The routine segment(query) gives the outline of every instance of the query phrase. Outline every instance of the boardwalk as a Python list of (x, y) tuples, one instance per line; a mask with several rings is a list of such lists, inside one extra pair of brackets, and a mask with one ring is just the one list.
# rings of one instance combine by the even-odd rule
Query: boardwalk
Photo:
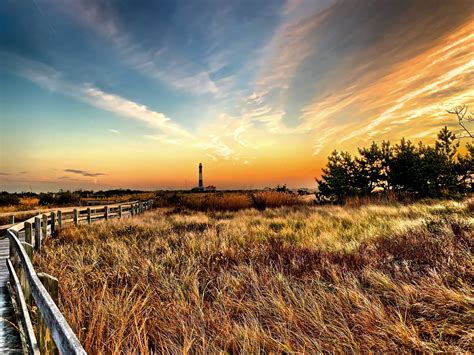
[(10, 297), (6, 284), (9, 278), (8, 270), (6, 264), (6, 260), (9, 256), (9, 239), (3, 236), (0, 240), (0, 354), (21, 354), (23, 353), (21, 341), (16, 325), (17, 323)]
[[(28, 255), (21, 243), (25, 240), (25, 231), (33, 232), (31, 226), (41, 239), (51, 236), (52, 231), (66, 223), (91, 223), (96, 221), (127, 217), (144, 212), (152, 206), (152, 200), (148, 201), (134, 201), (114, 205), (95, 207), (73, 207), (59, 209), (61, 213), (56, 212), (30, 218), (21, 223), (0, 226), (0, 348), (0, 354), (23, 354), (23, 346), (35, 353), (56, 351), (54, 345), (60, 353), (75, 354), (85, 354), (84, 349), (58, 308), (47, 287), (52, 287), (50, 281), (55, 279), (48, 275), (42, 275), (46, 282), (42, 281), (36, 273)], [(7, 285), (10, 277), (6, 262), (10, 255), (10, 243), (14, 243), (12, 249), (14, 260), (21, 261), (17, 266), (21, 267), (24, 277), (18, 279), (16, 270), (12, 270), (15, 290), (20, 290), (15, 294), (19, 305), (18, 309), (21, 314), (21, 322), (24, 332), (20, 335), (26, 340), (22, 343), (18, 329), (16, 316)], [(27, 284), (43, 323), (39, 326), (44, 327), (45, 331), (35, 332), (31, 319), (30, 312), (24, 299), (22, 290)], [(10, 238), (4, 236), (8, 228), (13, 233)], [(40, 249), (41, 244), (37, 245), (36, 251)], [(25, 230), (27, 221), (29, 227)], [(37, 242), (32, 239), (33, 245)], [(54, 344), (50, 343), (52, 338)], [(57, 291), (57, 281), (55, 287)]]

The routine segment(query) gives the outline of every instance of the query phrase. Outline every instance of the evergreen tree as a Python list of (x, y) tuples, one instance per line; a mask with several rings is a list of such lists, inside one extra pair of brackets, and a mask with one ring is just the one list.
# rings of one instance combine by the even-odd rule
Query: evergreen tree
[(389, 169), (388, 180), (391, 188), (398, 192), (416, 193), (422, 181), (420, 174), (421, 161), (419, 151), (410, 141), (403, 138), (400, 143), (394, 146), (393, 151), (393, 156), (389, 163)]
[(361, 172), (368, 181), (368, 193), (372, 192), (376, 189), (382, 189), (386, 190), (388, 187), (388, 182), (387, 180), (390, 160), (392, 156), (392, 150), (389, 142), (383, 141), (380, 148), (374, 141), (369, 148), (358, 148), (360, 156), (357, 160), (359, 164)]
[(323, 170), (322, 180), (317, 180), (319, 186), (318, 199), (343, 202), (345, 197), (367, 195), (381, 189), (394, 191), (400, 194), (409, 194), (419, 197), (437, 197), (472, 191), (474, 183), (474, 145), (467, 144), (467, 154), (464, 156), (457, 154), (459, 144), (453, 132), (444, 127), (438, 134), (434, 146), (425, 146), (421, 141), (416, 147), (409, 140), (403, 139), (393, 147), (385, 140), (380, 147), (375, 142), (368, 148), (360, 148), (358, 157), (352, 158), (348, 152), (339, 153), (335, 150), (328, 159), (328, 164)]
[(458, 162), (455, 166), (454, 170), (458, 178), (458, 186), (460, 192), (474, 192), (474, 145), (470, 144), (466, 144), (467, 152), (466, 156), (458, 155)]
[(348, 152), (341, 152), (333, 151), (333, 153), (329, 156), (327, 165), (323, 170), (323, 174), (321, 180), (316, 179), (319, 186), (318, 198), (321, 200), (326, 200), (339, 202), (343, 202), (345, 197), (354, 195), (355, 191), (355, 187), (356, 163)]

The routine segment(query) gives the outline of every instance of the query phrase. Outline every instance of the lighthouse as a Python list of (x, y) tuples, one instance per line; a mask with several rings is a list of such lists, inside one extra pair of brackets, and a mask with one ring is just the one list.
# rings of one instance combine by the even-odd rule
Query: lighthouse
[(216, 187), (212, 185), (210, 185), (206, 187), (204, 187), (203, 180), (203, 168), (202, 163), (199, 163), (198, 178), (198, 186), (192, 188), (191, 191), (194, 192), (212, 192), (216, 191)]
[(199, 189), (204, 190), (203, 182), (202, 171), (202, 163), (199, 163), (199, 172), (198, 187)]

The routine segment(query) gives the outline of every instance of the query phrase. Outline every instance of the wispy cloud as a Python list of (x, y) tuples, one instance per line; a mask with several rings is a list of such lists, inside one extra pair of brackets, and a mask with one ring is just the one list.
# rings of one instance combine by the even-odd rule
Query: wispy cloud
[(177, 145), (182, 143), (184, 142), (180, 139), (172, 139), (165, 137), (167, 136), (159, 135), (144, 135), (144, 138), (158, 142), (166, 144)]
[(85, 177), (95, 177), (104, 176), (107, 174), (102, 173), (98, 173), (90, 172), (78, 169), (65, 169), (64, 172), (81, 175)]
[[(453, 106), (474, 101), (474, 89), (468, 83), (474, 81), (474, 60), (471, 55), (474, 50), (474, 42), (466, 39), (473, 36), (469, 29), (470, 25), (466, 25), (440, 39), (430, 48), (413, 57), (398, 64), (384, 75), (380, 75), (376, 80), (368, 81), (369, 76), (373, 76), (374, 72), (362, 72), (361, 76), (352, 81), (344, 89), (321, 98), (317, 98), (303, 109), (300, 124), (297, 128), (303, 131), (318, 131), (314, 146), (316, 154), (322, 151), (327, 152), (330, 142), (344, 143), (346, 147), (363, 140), (376, 140), (406, 137), (419, 138), (432, 137), (441, 124), (454, 125), (455, 121), (449, 119), (445, 111)], [(349, 112), (353, 120), (343, 119)]]
[[(189, 64), (176, 59), (171, 60), (166, 54), (162, 52), (154, 53), (134, 45), (121, 44), (121, 52), (124, 60), (141, 73), (148, 77), (162, 81), (173, 88), (176, 89), (198, 95), (207, 94), (211, 94), (218, 95), (219, 89), (216, 82), (211, 79), (209, 71), (196, 68), (189, 68)], [(162, 64), (164, 63), (174, 63), (172, 64)]]
[(108, 132), (116, 134), (120, 133), (118, 130), (109, 128), (110, 129), (107, 129)]
[(234, 157), (235, 152), (230, 146), (224, 143), (220, 137), (218, 137), (214, 136), (209, 138), (211, 139), (207, 142), (198, 143), (197, 146), (205, 150), (205, 151), (210, 150), (216, 155), (226, 160), (230, 159), (233, 155)]
[(66, 81), (61, 73), (48, 65), (9, 53), (3, 52), (1, 54), (4, 60), (4, 64), (7, 69), (49, 90), (57, 92), (69, 96), (93, 106), (116, 114), (122, 117), (134, 119), (154, 128), (159, 129), (166, 134), (176, 135), (184, 137), (192, 137), (188, 132), (162, 113), (154, 111), (143, 105), (114, 94), (108, 93), (98, 88), (91, 84), (76, 84)]
[(11, 174), (8, 173), (0, 172), (0, 176), (8, 176)]
[(218, 94), (219, 90), (215, 82), (211, 79), (209, 70), (195, 66), (192, 61), (176, 57), (176, 53), (170, 53), (163, 48), (151, 49), (142, 45), (142, 40), (134, 40), (132, 34), (127, 32), (112, 2), (106, 1), (76, 0), (57, 1), (53, 0), (64, 12), (86, 29), (94, 31), (114, 45), (124, 61), (135, 69), (148, 77), (159, 80), (176, 89), (195, 94)]

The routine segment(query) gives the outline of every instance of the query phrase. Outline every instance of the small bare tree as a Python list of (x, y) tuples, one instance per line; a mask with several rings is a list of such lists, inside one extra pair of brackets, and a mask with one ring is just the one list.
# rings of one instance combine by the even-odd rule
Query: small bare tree
[(468, 110), (468, 106), (466, 105), (460, 105), (451, 110), (447, 110), (448, 113), (456, 115), (458, 122), (458, 123), (463, 130), (467, 135), (460, 134), (459, 139), (464, 138), (474, 138), (474, 133), (473, 129), (466, 125), (469, 125), (474, 122), (473, 112), (466, 116)]

